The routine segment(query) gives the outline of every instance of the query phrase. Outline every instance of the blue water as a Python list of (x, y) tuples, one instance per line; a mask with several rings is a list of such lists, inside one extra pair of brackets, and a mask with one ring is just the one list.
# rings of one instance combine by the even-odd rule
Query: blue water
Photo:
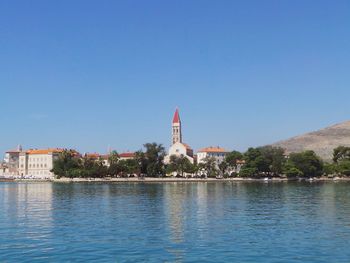
[(62, 184), (58, 183), (0, 183), (0, 262), (141, 262), (322, 262), (350, 262), (350, 183), (233, 183), (229, 182), (207, 183), (129, 183), (109, 184), (87, 183)]

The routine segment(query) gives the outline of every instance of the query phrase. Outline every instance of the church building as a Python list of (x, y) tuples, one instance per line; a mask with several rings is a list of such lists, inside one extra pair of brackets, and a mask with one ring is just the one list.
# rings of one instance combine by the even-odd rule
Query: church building
[(194, 163), (193, 153), (193, 149), (188, 145), (182, 142), (182, 126), (178, 109), (176, 109), (173, 119), (172, 124), (172, 144), (169, 150), (168, 154), (165, 158), (165, 163), (169, 163), (170, 157), (172, 155), (180, 156), (182, 155), (189, 159), (190, 163)]

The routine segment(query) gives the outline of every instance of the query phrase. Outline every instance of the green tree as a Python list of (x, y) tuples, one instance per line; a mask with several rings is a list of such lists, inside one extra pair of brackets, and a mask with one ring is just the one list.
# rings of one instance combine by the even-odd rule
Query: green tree
[(190, 163), (188, 171), (188, 173), (193, 174), (197, 174), (197, 173), (199, 170), (198, 164), (196, 163)]
[(154, 143), (146, 143), (145, 145), (144, 143), (145, 150), (144, 155), (146, 166), (147, 175), (150, 176), (160, 176), (164, 175), (165, 169), (164, 171), (164, 166), (163, 162), (165, 155), (165, 151), (164, 147), (160, 144)]
[(118, 153), (117, 151), (113, 151), (109, 154), (108, 159), (109, 165), (112, 165), (117, 164), (120, 158)]
[(324, 163), (324, 174), (327, 175), (333, 175), (337, 173), (338, 173), (338, 165), (334, 163)]
[(120, 160), (118, 164), (118, 165), (120, 169), (120, 173), (124, 178), (124, 176), (128, 176), (136, 174), (139, 174), (139, 167), (138, 163), (136, 159), (129, 159), (125, 160)]
[(303, 176), (303, 172), (301, 171), (293, 165), (288, 163), (283, 167), (283, 172), (286, 176), (290, 178), (290, 177), (294, 178), (295, 177), (299, 177)]
[(171, 155), (170, 157), (170, 161), (167, 168), (167, 172), (175, 172), (181, 176), (183, 177), (184, 175), (184, 173), (189, 173), (193, 172), (193, 168), (194, 168), (190, 161), (189, 162), (188, 158), (183, 155), (178, 156), (176, 155)]
[(102, 158), (98, 158), (100, 159), (94, 161), (92, 171), (93, 169), (92, 176), (93, 177), (97, 177), (102, 178), (107, 176), (109, 171), (107, 166), (104, 164), (104, 160)]
[[(226, 171), (228, 169), (229, 169), (237, 171), (237, 162), (243, 160), (243, 154), (237, 151), (232, 151), (226, 155), (224, 160), (225, 164), (224, 163), (221, 168), (226, 168), (224, 167), (223, 166), (227, 165)], [(221, 171), (223, 170), (221, 169), (220, 169)]]
[(286, 159), (284, 155), (285, 150), (284, 149), (279, 147), (266, 146), (259, 148), (259, 149), (263, 157), (263, 158), (268, 166), (265, 172), (271, 173), (274, 175), (280, 175), (283, 171), (283, 166), (286, 161)]
[(120, 160), (119, 154), (115, 151), (112, 151), (109, 156), (108, 159), (109, 165), (108, 170), (108, 174), (111, 176), (116, 177), (120, 172), (121, 174), (121, 168), (119, 164), (119, 160)]
[(350, 161), (348, 160), (343, 160), (339, 162), (337, 166), (337, 170), (341, 175), (350, 176)]
[(289, 157), (288, 163), (291, 167), (295, 167), (303, 173), (303, 176), (310, 177), (314, 177), (322, 175), (323, 171), (323, 163), (321, 159), (312, 151), (303, 151), (305, 152), (297, 153), (291, 153)]
[(201, 167), (206, 173), (208, 177), (213, 177), (217, 176), (218, 172), (217, 168), (216, 159), (213, 157), (207, 156), (202, 160)]
[(244, 158), (246, 162), (246, 163), (245, 167), (254, 169), (256, 172), (256, 174), (267, 172), (269, 172), (269, 167), (270, 165), (269, 160), (265, 159), (263, 155), (261, 150), (258, 148), (249, 148), (245, 154), (244, 153)]
[(336, 148), (335, 148), (333, 152), (333, 161), (336, 163), (340, 162), (338, 161), (350, 160), (350, 147), (340, 146)]
[(264, 146), (266, 147), (253, 148), (249, 148), (243, 157), (246, 162), (245, 167), (250, 168), (254, 169), (248, 171), (255, 171), (255, 175), (266, 174), (276, 175), (280, 175), (283, 171), (283, 166), (286, 160), (283, 149), (270, 146)]
[(145, 153), (141, 150), (140, 150), (135, 153), (135, 159), (138, 166), (138, 170), (139, 172), (138, 176), (147, 174), (147, 168), (148, 162), (146, 158)]
[(62, 152), (61, 152), (56, 160), (54, 160), (53, 165), (53, 169), (50, 171), (53, 172), (58, 178), (61, 177), (68, 177), (72, 178), (79, 174), (76, 170), (80, 168), (79, 165), (79, 158), (78, 160), (76, 151), (72, 150), (73, 149), (67, 150), (67, 149)]
[(241, 177), (253, 177), (255, 176), (257, 172), (256, 168), (248, 167), (244, 167), (240, 170), (239, 175)]

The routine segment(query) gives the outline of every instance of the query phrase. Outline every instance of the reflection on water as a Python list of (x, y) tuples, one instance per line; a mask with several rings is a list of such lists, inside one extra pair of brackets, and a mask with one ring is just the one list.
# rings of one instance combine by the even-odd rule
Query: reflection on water
[(184, 186), (180, 183), (172, 183), (164, 185), (164, 206), (166, 210), (166, 216), (168, 220), (168, 225), (170, 229), (170, 236), (171, 240), (175, 243), (181, 243), (183, 240), (184, 229), (183, 231), (184, 212), (183, 209), (184, 209), (183, 204), (187, 196), (187, 191), (184, 191)]
[(1, 204), (0, 225), (0, 241), (1, 247), (0, 262), (1, 260), (1, 253), (5, 257), (2, 259), (7, 259), (6, 255), (8, 250), (19, 255), (24, 251), (30, 251), (41, 245), (41, 240), (51, 238), (53, 224), (52, 219), (52, 184), (29, 184), (19, 183), (17, 184), (12, 184), (0, 185), (0, 200)]
[(181, 262), (186, 261), (203, 262), (349, 262), (350, 254), (347, 243), (350, 238), (350, 184), (345, 182), (333, 183), (255, 183), (221, 182), (213, 183), (204, 182), (200, 183), (130, 183), (116, 184), (82, 183), (69, 184), (47, 183), (0, 183), (0, 262), (31, 262), (94, 261), (103, 262), (120, 261)]
[(197, 226), (198, 234), (202, 240), (208, 238), (206, 235), (208, 232), (207, 228), (209, 220), (207, 210), (208, 210), (207, 206), (208, 194), (208, 183), (205, 182), (201, 187), (197, 187), (197, 197), (195, 200), (197, 204), (197, 210), (195, 215), (196, 219), (195, 221)]

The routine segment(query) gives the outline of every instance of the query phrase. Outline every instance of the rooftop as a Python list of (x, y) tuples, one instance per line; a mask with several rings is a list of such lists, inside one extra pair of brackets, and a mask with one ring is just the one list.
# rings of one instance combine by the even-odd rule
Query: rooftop
[(214, 153), (226, 153), (227, 151), (225, 149), (218, 146), (216, 147), (208, 147), (200, 149), (198, 152)]
[(135, 153), (131, 152), (127, 152), (119, 154), (119, 157), (124, 158), (134, 158), (135, 157)]
[(180, 143), (183, 145), (184, 145), (187, 150), (192, 150), (192, 149), (189, 145), (185, 143)]
[(41, 154), (58, 153), (63, 152), (63, 149), (57, 148), (50, 148), (46, 149), (31, 149), (25, 152), (28, 154)]

